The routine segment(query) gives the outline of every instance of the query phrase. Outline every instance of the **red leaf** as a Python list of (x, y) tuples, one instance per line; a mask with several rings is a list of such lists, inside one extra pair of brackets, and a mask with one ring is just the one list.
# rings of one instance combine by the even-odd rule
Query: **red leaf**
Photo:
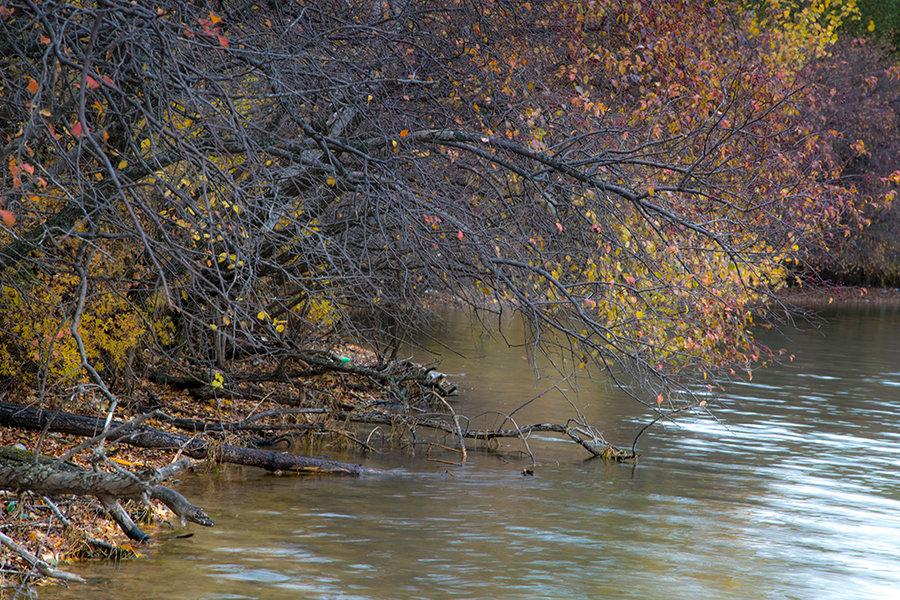
[(228, 48), (229, 46), (229, 42), (227, 38), (223, 35), (219, 34), (217, 37), (219, 44), (222, 48)]
[(35, 170), (34, 166), (29, 163), (22, 163), (21, 168), (24, 171), (30, 175), (34, 174)]
[(89, 90), (95, 90), (99, 88), (100, 86), (98, 82), (92, 77), (89, 74), (86, 78), (86, 84)]
[(464, 239), (464, 234), (460, 229), (457, 234), (457, 239), (461, 241)]
[(659, 393), (656, 400), (657, 405), (661, 405), (663, 403), (664, 399), (663, 394), (661, 393)]
[(555, 224), (556, 227), (559, 232), (562, 233), (564, 229), (562, 224), (561, 223), (557, 221)]
[(72, 136), (76, 137), (80, 137), (84, 134), (84, 129), (81, 122), (79, 120), (71, 127), (70, 132)]
[(101, 77), (102, 81), (105, 83), (109, 86), (113, 86), (114, 84), (112, 79), (108, 76), (105, 75)]

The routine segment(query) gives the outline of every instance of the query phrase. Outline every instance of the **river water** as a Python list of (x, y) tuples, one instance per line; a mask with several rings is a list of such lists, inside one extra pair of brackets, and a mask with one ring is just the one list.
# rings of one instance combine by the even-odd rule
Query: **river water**
[[(383, 456), (364, 460), (368, 465), (398, 469), (397, 474), (358, 479), (277, 477), (249, 469), (225, 469), (219, 475), (189, 478), (180, 488), (217, 520), (215, 529), (196, 528), (194, 538), (167, 540), (141, 560), (117, 564), (80, 564), (71, 569), (89, 578), (89, 585), (42, 590), (41, 597), (133, 599), (354, 598), (621, 598), (650, 599), (739, 598), (805, 599), (900, 598), (900, 327), (900, 312), (874, 309), (867, 312), (829, 313), (824, 327), (762, 336), (772, 346), (789, 348), (796, 361), (756, 372), (753, 381), (730, 385), (716, 419), (697, 415), (655, 428), (640, 441), (642, 457), (636, 467), (584, 460), (584, 451), (573, 444), (533, 436), (531, 444), (539, 463), (532, 478), (521, 474), (530, 461), (521, 455), (473, 452), (463, 468), (428, 460), (423, 451), (416, 457)], [(440, 366), (463, 385), (456, 409), (469, 415), (492, 410), (507, 412), (557, 382), (549, 371), (539, 381), (522, 351), (471, 327), (460, 315), (449, 315), (439, 335), (449, 347)], [(613, 441), (627, 443), (644, 420), (635, 403), (604, 382), (565, 382), (516, 415), (519, 423), (572, 416), (570, 400)], [(453, 459), (447, 452), (432, 457)]]

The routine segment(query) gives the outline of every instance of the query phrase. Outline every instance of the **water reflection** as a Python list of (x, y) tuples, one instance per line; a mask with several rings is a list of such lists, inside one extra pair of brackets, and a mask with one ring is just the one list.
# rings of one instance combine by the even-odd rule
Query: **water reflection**
[[(216, 518), (217, 527), (185, 540), (170, 540), (146, 560), (120, 565), (84, 565), (79, 572), (93, 579), (90, 586), (42, 593), (44, 597), (141, 598), (490, 598), (890, 598), (900, 586), (900, 424), (900, 314), (885, 312), (834, 314), (824, 330), (793, 333), (789, 342), (770, 335), (771, 346), (790, 346), (797, 362), (758, 372), (752, 382), (732, 385), (718, 421), (696, 417), (660, 427), (642, 441), (645, 457), (637, 468), (583, 461), (580, 449), (571, 444), (533, 440), (540, 462), (535, 478), (520, 476), (521, 463), (477, 452), (465, 468), (453, 468), (410, 457), (383, 458), (372, 463), (403, 468), (403, 474), (358, 480), (279, 478), (248, 470), (230, 469), (217, 478), (194, 478), (183, 487)], [(446, 323), (445, 340), (466, 357), (447, 352), (441, 370), (464, 375), (459, 409), (470, 414), (486, 410), (508, 411), (551, 385), (552, 379), (535, 382), (526, 356), (472, 330), (456, 317)], [(635, 406), (605, 382), (586, 382), (567, 395), (614, 440), (627, 440), (641, 424)], [(523, 421), (561, 418), (573, 410), (555, 391), (522, 412)]]

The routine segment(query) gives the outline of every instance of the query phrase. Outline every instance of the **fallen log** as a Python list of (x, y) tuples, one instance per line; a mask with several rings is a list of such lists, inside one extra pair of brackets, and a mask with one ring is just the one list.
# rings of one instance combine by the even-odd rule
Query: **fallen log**
[[(286, 453), (250, 448), (228, 444), (212, 444), (201, 439), (184, 436), (142, 425), (135, 428), (126, 428), (108, 437), (108, 441), (123, 443), (143, 448), (179, 450), (185, 455), (197, 459), (208, 459), (218, 462), (257, 467), (267, 470), (311, 474), (334, 474), (358, 476), (362, 474), (376, 472), (360, 465), (327, 459), (299, 456)], [(35, 430), (45, 430), (86, 437), (95, 436), (104, 429), (104, 419), (62, 411), (49, 410), (10, 403), (0, 402), (0, 425)], [(109, 426), (113, 429), (123, 424), (114, 420)]]
[(45, 456), (37, 457), (29, 451), (9, 446), (0, 448), (0, 489), (16, 492), (29, 491), (39, 495), (54, 496), (67, 494), (97, 497), (128, 537), (138, 541), (145, 541), (150, 538), (134, 522), (117, 501), (123, 498), (154, 498), (163, 503), (182, 519), (206, 526), (212, 526), (213, 522), (201, 508), (191, 503), (180, 493), (159, 484), (160, 481), (187, 466), (187, 461), (181, 461), (159, 470), (152, 470), (139, 476), (129, 473), (109, 473), (84, 469), (76, 465)]

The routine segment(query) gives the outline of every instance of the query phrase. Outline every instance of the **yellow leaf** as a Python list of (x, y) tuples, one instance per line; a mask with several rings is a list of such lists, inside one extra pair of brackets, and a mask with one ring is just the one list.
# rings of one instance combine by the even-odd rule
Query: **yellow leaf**
[(278, 324), (275, 328), (278, 333), (284, 332), (285, 326), (284, 324)]
[(118, 168), (119, 170), (123, 170), (127, 168), (128, 164), (127, 160), (122, 159), (118, 164)]
[(336, 185), (336, 180), (334, 177), (330, 176), (326, 179), (326, 184), (331, 187), (337, 186)]
[(876, 27), (874, 21), (870, 19), (867, 26), (867, 30), (870, 32), (874, 31)]
[(655, 188), (651, 186), (650, 188), (649, 186), (647, 192), (650, 197), (653, 197), (655, 194)]
[(149, 139), (145, 139), (140, 142), (140, 147), (142, 151), (146, 151), (150, 149), (151, 145), (151, 140)]
[(224, 387), (224, 377), (221, 372), (216, 371), (214, 374), (212, 381), (210, 382), (210, 386), (216, 389), (220, 389)]
[(261, 320), (265, 320), (269, 317), (266, 311), (262, 310), (257, 315), (257, 319), (263, 321)]

